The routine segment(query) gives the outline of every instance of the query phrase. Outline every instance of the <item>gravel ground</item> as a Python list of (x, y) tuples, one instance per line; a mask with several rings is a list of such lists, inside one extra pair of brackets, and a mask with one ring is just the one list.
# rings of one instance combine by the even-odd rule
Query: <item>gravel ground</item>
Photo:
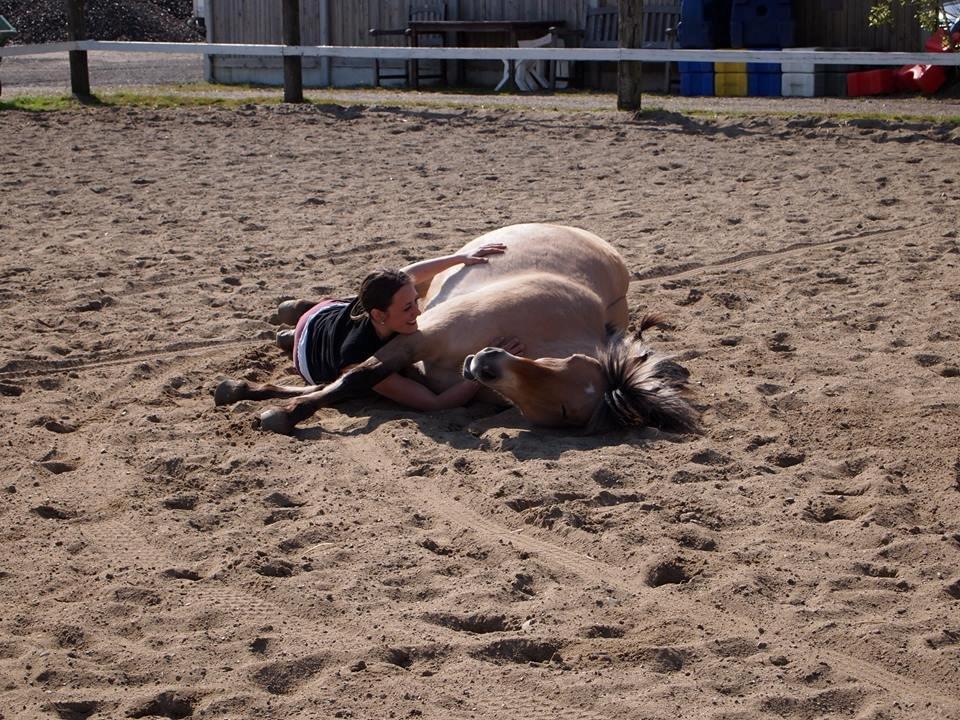
[[(681, 97), (650, 94), (643, 100), (647, 106), (675, 112), (701, 110), (725, 113), (857, 114), (868, 113), (941, 119), (960, 118), (960, 98), (887, 97), (877, 98), (751, 98)], [(147, 53), (124, 53), (90, 52), (91, 83), (95, 92), (137, 88), (148, 91), (160, 91), (165, 84), (196, 85), (196, 89), (179, 88), (177, 92), (210, 93), (226, 97), (276, 97), (280, 89), (210, 88), (204, 84), (202, 57), (194, 54), (158, 55)], [(472, 95), (435, 91), (421, 92), (372, 89), (331, 89), (307, 90), (307, 96), (347, 104), (372, 104), (411, 103), (495, 107), (501, 106), (577, 110), (614, 110), (617, 98), (611, 93), (560, 93), (552, 95), (482, 94)], [(69, 65), (66, 53), (53, 54), (5, 58), (0, 66), (4, 100), (26, 95), (69, 93)]]

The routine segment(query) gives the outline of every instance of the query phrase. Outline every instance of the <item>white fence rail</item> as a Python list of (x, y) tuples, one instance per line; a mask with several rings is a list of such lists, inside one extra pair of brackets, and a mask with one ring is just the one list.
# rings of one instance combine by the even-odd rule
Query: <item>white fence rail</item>
[(0, 57), (6, 57), (80, 51), (218, 55), (285, 56), (409, 60), (439, 59), (446, 60), (533, 60), (611, 62), (630, 61), (653, 62), (748, 62), (771, 63), (811, 63), (821, 65), (884, 65), (895, 66), (916, 64), (950, 66), (960, 66), (960, 53), (819, 51), (802, 49), (772, 50), (708, 50), (676, 49), (670, 50), (615, 48), (519, 48), (513, 47), (491, 48), (450, 47), (298, 46), (252, 44), (127, 42), (86, 40), (79, 41), (0, 48)]

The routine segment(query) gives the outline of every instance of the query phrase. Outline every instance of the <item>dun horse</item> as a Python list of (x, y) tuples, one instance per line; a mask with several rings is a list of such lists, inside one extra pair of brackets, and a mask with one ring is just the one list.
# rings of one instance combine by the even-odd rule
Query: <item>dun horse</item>
[[(610, 244), (586, 230), (548, 224), (524, 224), (497, 229), (466, 244), (462, 253), (496, 241), (507, 246), (506, 254), (490, 258), (490, 263), (454, 268), (437, 275), (422, 296), (423, 309), (417, 333), (395, 336), (369, 359), (326, 386), (283, 386), (224, 380), (215, 391), (217, 406), (247, 399), (290, 398), (286, 404), (268, 409), (259, 416), (262, 429), (287, 434), (321, 408), (364, 393), (392, 373), (418, 364), (428, 385), (438, 393), (464, 377), (474, 380), (514, 404), (533, 425), (579, 427), (593, 433), (614, 426), (651, 426), (688, 433), (697, 430), (697, 414), (688, 399), (687, 371), (643, 344), (642, 340), (623, 337), (629, 319), (626, 298), (629, 276), (622, 258)], [(516, 336), (526, 345), (526, 358), (482, 345), (494, 336)], [(660, 321), (648, 316), (641, 322), (641, 332)]]

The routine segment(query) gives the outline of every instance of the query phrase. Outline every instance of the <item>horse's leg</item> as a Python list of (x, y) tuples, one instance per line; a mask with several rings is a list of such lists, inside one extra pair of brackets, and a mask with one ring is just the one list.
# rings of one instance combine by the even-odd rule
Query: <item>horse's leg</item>
[(371, 358), (343, 375), (331, 384), (295, 398), (283, 406), (269, 408), (260, 415), (260, 428), (282, 434), (291, 434), (298, 424), (311, 416), (318, 410), (344, 400), (365, 394), (371, 388), (395, 371), (392, 367), (384, 364), (375, 358)]
[(263, 384), (252, 383), (244, 380), (224, 380), (217, 387), (214, 394), (215, 405), (219, 406), (236, 403), (241, 400), (259, 400), (289, 398), (294, 398), (318, 391), (325, 386), (321, 385), (305, 386), (284, 386), (267, 383)]
[(282, 302), (278, 307), (277, 312), (278, 320), (283, 324), (295, 326), (302, 315), (312, 308), (316, 303), (303, 299), (295, 299)]

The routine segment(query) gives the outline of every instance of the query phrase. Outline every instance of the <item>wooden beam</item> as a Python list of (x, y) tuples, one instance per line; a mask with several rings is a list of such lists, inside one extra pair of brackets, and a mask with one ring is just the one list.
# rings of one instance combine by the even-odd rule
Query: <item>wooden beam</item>
[[(617, 98), (617, 106), (619, 110), (641, 110), (642, 80), (642, 62), (620, 62), (618, 64)], [(642, 47), (643, 35), (642, 23), (643, 9), (643, 0), (619, 0), (619, 48), (638, 49)]]
[[(291, 103), (302, 103), (304, 99), (303, 92), (302, 67), (302, 57), (298, 55), (288, 55), (283, 58), (284, 74), (284, 102)], [(282, 30), (284, 44), (290, 46), (299, 46), (301, 41), (300, 26), (300, 0), (283, 0), (282, 11)]]
[[(69, 60), (72, 94), (81, 99), (88, 99), (91, 95), (87, 51), (71, 50), (69, 54)], [(84, 8), (85, 0), (66, 0), (66, 5), (68, 24), (68, 38), (72, 41), (81, 41), (86, 39), (86, 26), (84, 14)]]

